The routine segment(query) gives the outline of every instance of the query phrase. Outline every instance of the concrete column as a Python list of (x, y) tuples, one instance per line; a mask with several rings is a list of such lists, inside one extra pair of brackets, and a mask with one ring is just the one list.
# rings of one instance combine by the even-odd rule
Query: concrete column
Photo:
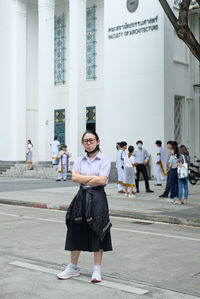
[(38, 70), (39, 74), (38, 89), (38, 105), (39, 111), (38, 120), (39, 128), (38, 126), (39, 145), (38, 143), (39, 159), (41, 161), (45, 161), (50, 159), (50, 151), (49, 144), (52, 139), (54, 134), (53, 111), (54, 89), (54, 18), (55, 0), (38, 0), (38, 19), (39, 24), (38, 29)]
[(0, 67), (1, 101), (1, 110), (0, 129), (1, 143), (0, 154), (1, 160), (25, 160), (25, 96), (26, 86), (25, 82), (26, 74), (26, 7), (25, 2), (18, 0), (9, 0), (7, 1), (0, 1), (0, 11), (1, 15), (0, 20), (0, 36), (1, 40), (0, 55), (0, 61), (1, 69)]
[(70, 125), (69, 144), (70, 150), (72, 154), (72, 160), (76, 159), (78, 155), (83, 152), (81, 141), (81, 137), (84, 132), (86, 128), (86, 116), (85, 112), (86, 106), (86, 44), (86, 0), (70, 0), (69, 5), (70, 9), (69, 20), (69, 82), (69, 95), (70, 117)]
[[(13, 41), (14, 41), (14, 45), (12, 49), (13, 65), (13, 87), (12, 91), (13, 105), (13, 124), (14, 134), (13, 139), (15, 146), (15, 156), (14, 160), (25, 160), (26, 142), (26, 18), (27, 16), (26, 1), (20, 0), (16, 0), (15, 3), (15, 33)], [(31, 139), (31, 136), (28, 138)]]

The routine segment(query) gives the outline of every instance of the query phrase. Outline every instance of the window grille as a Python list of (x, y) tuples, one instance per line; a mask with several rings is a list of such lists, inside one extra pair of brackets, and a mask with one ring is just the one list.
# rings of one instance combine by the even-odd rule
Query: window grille
[(66, 73), (65, 66), (65, 44), (66, 36), (65, 37), (66, 32), (65, 15), (63, 12), (63, 14), (59, 16), (55, 16), (55, 25), (54, 30), (55, 34), (54, 43), (54, 81), (55, 85), (58, 84), (64, 84), (65, 82), (65, 71)]
[(182, 98), (178, 97), (175, 97), (174, 108), (174, 136), (175, 142), (176, 140), (178, 144), (181, 144), (182, 139), (183, 125), (183, 109), (182, 102), (183, 104)]
[(92, 7), (87, 8), (86, 15), (86, 79), (88, 79), (95, 80), (96, 78), (96, 6), (92, 6)]

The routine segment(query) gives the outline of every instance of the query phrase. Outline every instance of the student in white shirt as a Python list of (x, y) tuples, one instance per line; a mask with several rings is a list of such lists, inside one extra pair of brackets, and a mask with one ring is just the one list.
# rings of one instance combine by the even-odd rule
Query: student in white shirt
[(124, 193), (123, 189), (124, 175), (124, 161), (125, 151), (127, 147), (127, 143), (123, 141), (120, 144), (120, 148), (117, 153), (117, 159), (116, 164), (118, 176), (118, 193)]
[[(133, 155), (134, 148), (133, 146), (129, 146), (128, 149), (128, 154), (124, 156), (124, 182), (123, 184), (125, 188), (125, 196), (128, 197), (135, 197), (135, 195), (133, 193), (133, 189), (135, 186), (135, 178), (137, 174), (136, 167), (135, 157)], [(129, 186), (129, 192), (128, 194), (127, 190)]]
[(164, 176), (162, 177), (166, 178), (165, 164), (165, 151), (163, 147), (162, 146), (162, 142), (159, 140), (158, 139), (155, 143), (157, 147), (156, 164), (156, 170), (157, 184), (154, 186), (162, 186), (161, 176)]
[(32, 155), (33, 145), (30, 139), (27, 141), (26, 159), (26, 164), (28, 164), (28, 170), (32, 170), (33, 169), (32, 164)]
[(57, 165), (58, 164), (59, 156), (59, 151), (60, 143), (57, 139), (59, 138), (56, 136), (55, 136), (53, 141), (50, 143), (51, 149), (52, 159), (52, 163), (53, 165)]
[(71, 156), (68, 151), (66, 145), (64, 145), (63, 148), (63, 150), (59, 152), (59, 160), (58, 173), (58, 177), (56, 181), (61, 181), (62, 177), (65, 182), (67, 178), (67, 172), (69, 172), (69, 159)]

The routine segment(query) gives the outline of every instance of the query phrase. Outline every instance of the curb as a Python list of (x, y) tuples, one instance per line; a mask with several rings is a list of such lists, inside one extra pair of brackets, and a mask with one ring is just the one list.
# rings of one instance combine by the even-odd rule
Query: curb
[[(195, 219), (190, 217), (184, 218), (185, 217), (180, 217), (164, 215), (151, 215), (143, 213), (133, 212), (129, 211), (119, 210), (110, 209), (110, 216), (129, 218), (158, 222), (163, 223), (182, 225), (198, 227), (200, 227), (200, 219)], [(0, 204), (14, 205), (21, 206), (36, 208), (47, 209), (51, 209), (58, 210), (67, 211), (68, 207), (68, 206), (64, 205), (46, 204), (45, 203), (29, 202), (18, 200), (0, 199)]]

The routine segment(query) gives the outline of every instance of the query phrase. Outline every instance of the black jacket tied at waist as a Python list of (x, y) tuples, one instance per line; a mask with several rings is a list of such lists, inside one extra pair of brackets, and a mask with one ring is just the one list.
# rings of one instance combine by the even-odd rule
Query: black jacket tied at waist
[[(73, 221), (75, 223), (82, 223), (84, 217), (87, 223), (90, 227), (98, 236), (102, 240), (110, 229), (112, 225), (109, 219), (109, 215), (107, 199), (105, 191), (103, 186), (93, 187), (85, 189), (81, 185), (78, 193), (72, 201), (67, 211), (66, 218), (66, 225), (68, 226), (70, 221)], [(85, 208), (83, 210), (83, 203)], [(82, 211), (84, 211), (84, 216), (82, 212)]]

